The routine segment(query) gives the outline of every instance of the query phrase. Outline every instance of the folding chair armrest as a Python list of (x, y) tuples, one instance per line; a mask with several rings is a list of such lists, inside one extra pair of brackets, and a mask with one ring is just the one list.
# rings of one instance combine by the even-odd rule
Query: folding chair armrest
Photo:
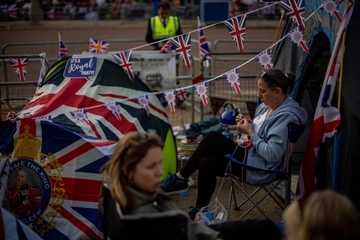
[(251, 166), (240, 161), (235, 158), (230, 154), (227, 154), (224, 156), (233, 162), (237, 164), (238, 164), (244, 168), (252, 171), (256, 171), (266, 173), (271, 173), (286, 174), (287, 172), (280, 170), (275, 170), (263, 169)]

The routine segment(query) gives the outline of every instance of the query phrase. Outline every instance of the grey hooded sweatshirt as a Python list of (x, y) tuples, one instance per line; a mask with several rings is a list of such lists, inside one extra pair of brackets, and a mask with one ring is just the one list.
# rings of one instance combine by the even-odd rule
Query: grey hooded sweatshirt
[[(251, 136), (250, 140), (253, 145), (248, 154), (247, 161), (248, 165), (259, 168), (272, 170), (277, 169), (281, 164), (286, 149), (288, 136), (288, 123), (295, 123), (304, 125), (308, 117), (307, 113), (304, 109), (300, 107), (298, 103), (288, 96), (287, 98), (281, 105), (281, 106), (265, 119), (257, 134)], [(261, 184), (266, 183), (276, 178), (276, 174), (266, 174), (253, 171), (246, 171), (246, 181), (251, 184)], [(256, 108), (255, 117), (259, 116), (267, 111), (270, 108), (263, 103)]]

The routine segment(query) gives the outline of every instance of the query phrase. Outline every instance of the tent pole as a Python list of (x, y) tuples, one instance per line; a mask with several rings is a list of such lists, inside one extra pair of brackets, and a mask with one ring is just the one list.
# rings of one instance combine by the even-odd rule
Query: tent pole
[[(338, 97), (338, 102), (337, 106), (339, 111), (340, 111), (341, 99), (342, 84), (343, 78), (343, 66), (344, 56), (345, 44), (346, 32), (346, 28), (342, 34), (342, 38), (341, 53), (342, 54), (340, 62), (340, 67), (339, 80)], [(348, 5), (348, 0), (346, 2), (345, 9), (347, 9)]]
[[(280, 19), (279, 22), (276, 34), (275, 35), (273, 42), (273, 45), (277, 40), (279, 36), (280, 30), (280, 29), (284, 16), (285, 11), (282, 11), (282, 14)], [(274, 46), (272, 47), (270, 52), (272, 53), (274, 48)]]

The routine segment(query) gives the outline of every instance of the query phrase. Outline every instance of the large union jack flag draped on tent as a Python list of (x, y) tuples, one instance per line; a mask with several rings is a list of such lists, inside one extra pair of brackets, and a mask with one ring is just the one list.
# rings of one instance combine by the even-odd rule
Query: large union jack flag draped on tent
[(339, 5), (345, 0), (338, 0), (340, 1), (332, 0), (325, 0), (323, 4), (321, 4), (320, 9), (327, 13), (331, 16), (338, 20), (340, 23), (341, 21), (341, 15), (339, 9)]
[(59, 52), (58, 57), (59, 59), (64, 56), (68, 54), (69, 54), (68, 50), (65, 45), (60, 35), (60, 33), (58, 34), (59, 40)]
[(89, 52), (94, 53), (107, 53), (109, 49), (109, 45), (110, 45), (108, 42), (100, 40), (98, 40), (90, 38), (89, 47)]
[(310, 54), (306, 41), (304, 35), (304, 33), (301, 27), (297, 27), (294, 29), (289, 33), (288, 33), (286, 37), (292, 41), (295, 44), (299, 47), (300, 47), (308, 54)]
[(246, 15), (242, 15), (240, 16), (231, 18), (231, 19), (225, 21), (224, 23), (227, 27), (230, 34), (235, 42), (237, 47), (240, 52), (240, 54), (242, 54), (244, 49), (244, 39), (245, 33), (246, 19)]
[(175, 47), (176, 52), (178, 52), (183, 60), (188, 69), (190, 69), (191, 65), (191, 35), (188, 33), (181, 35), (170, 39), (173, 44)]
[(335, 129), (340, 125), (340, 114), (339, 110), (331, 105), (339, 73), (341, 57), (341, 49), (340, 44), (342, 36), (342, 32), (345, 30), (351, 16), (354, 4), (352, 4), (347, 9), (336, 36), (337, 36), (329, 63), (320, 95), (315, 112), (313, 122), (311, 126), (310, 136), (305, 151), (297, 188), (297, 194), (303, 195), (308, 194), (315, 190), (316, 182), (317, 184), (316, 171), (317, 162), (321, 143), (325, 143), (326, 139), (333, 138)]
[[(207, 55), (210, 51), (209, 45), (207, 41), (206, 40), (204, 33), (202, 29), (201, 22), (198, 16), (198, 24), (199, 32), (198, 30), (199, 46), (199, 52), (200, 60), (202, 60), (203, 60), (203, 62), (203, 66), (205, 67), (209, 67), (210, 65), (210, 63), (211, 55)], [(206, 54), (204, 61), (203, 59), (204, 57)]]
[(282, 0), (284, 1), (279, 1), (279, 3), (283, 8), (287, 14), (287, 16), (295, 22), (297, 26), (301, 26), (303, 30), (305, 26), (304, 24), (305, 16), (305, 7), (304, 0)]
[(113, 55), (113, 56), (116, 61), (123, 69), (129, 77), (133, 83), (135, 79), (135, 77), (132, 66), (131, 57), (132, 53), (129, 49), (129, 51), (124, 51), (114, 54)]
[[(11, 209), (14, 212), (23, 213), (20, 219), (44, 239), (72, 239), (102, 239), (102, 221), (98, 208), (98, 198), (102, 177), (100, 173), (101, 166), (107, 161), (112, 153), (117, 142), (124, 134), (130, 131), (145, 132), (149, 129), (155, 129), (165, 143), (166, 151), (170, 151), (163, 163), (163, 169), (164, 173), (176, 171), (176, 147), (170, 122), (164, 108), (159, 100), (143, 82), (137, 78), (132, 82), (113, 59), (109, 60), (97, 58), (97, 72), (91, 79), (64, 77), (66, 63), (73, 58), (69, 58), (60, 61), (52, 66), (41, 87), (33, 98), (18, 115), (12, 123), (0, 126), (0, 159), (10, 161), (10, 176), (8, 186), (9, 192), (13, 191), (16, 172), (21, 166), (31, 178), (26, 181), (29, 187), (26, 191), (31, 193), (27, 199), (31, 204), (28, 209), (23, 206)], [(147, 107), (151, 111), (145, 112), (143, 107), (135, 98), (141, 94), (146, 95)], [(30, 214), (24, 214), (22, 208), (25, 212)], [(23, 146), (33, 146), (28, 148)]]
[(17, 74), (21, 82), (23, 82), (25, 81), (28, 64), (28, 58), (10, 58), (9, 61), (16, 74)]

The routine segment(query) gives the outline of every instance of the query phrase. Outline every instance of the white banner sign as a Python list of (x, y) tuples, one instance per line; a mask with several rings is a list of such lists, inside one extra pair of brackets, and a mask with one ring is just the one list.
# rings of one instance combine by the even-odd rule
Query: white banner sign
[(161, 91), (168, 90), (176, 88), (176, 53), (160, 53), (156, 51), (132, 51), (132, 62), (133, 70), (144, 83), (153, 91)]

